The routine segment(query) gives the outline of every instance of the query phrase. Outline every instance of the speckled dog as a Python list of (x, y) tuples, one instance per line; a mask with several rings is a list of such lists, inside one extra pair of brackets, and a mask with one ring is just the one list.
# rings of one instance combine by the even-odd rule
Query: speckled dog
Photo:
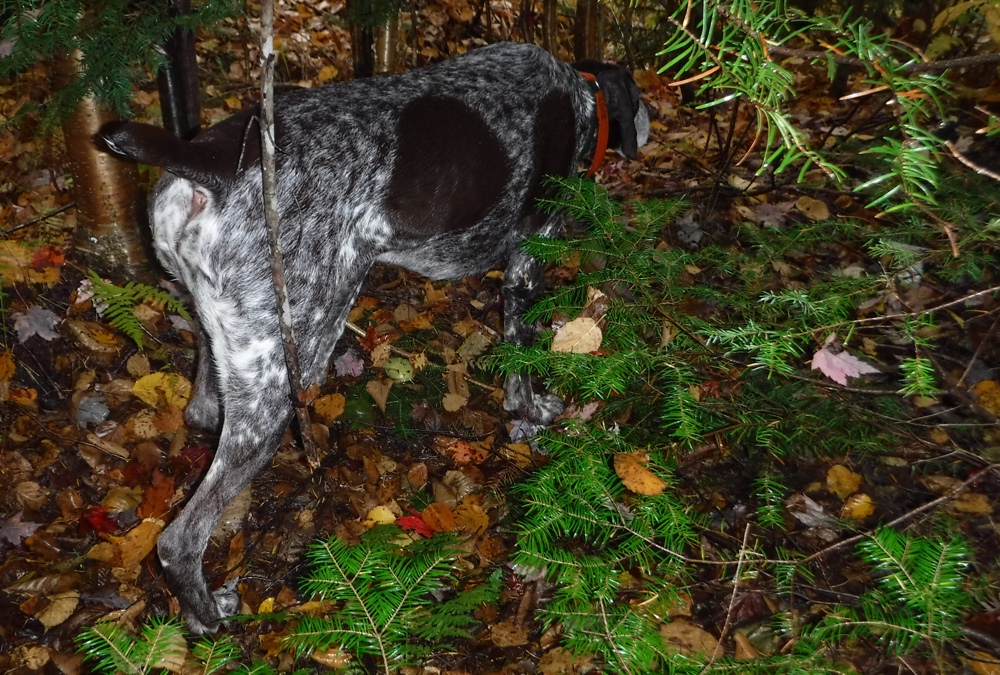
[[(373, 262), (394, 263), (435, 279), (481, 274), (509, 262), (505, 285), (505, 339), (529, 343), (534, 333), (519, 318), (536, 294), (541, 267), (518, 248), (529, 234), (557, 235), (561, 219), (537, 211), (546, 175), (573, 176), (580, 161), (589, 163), (597, 142), (596, 90), (578, 71), (592, 72), (606, 100), (610, 121), (609, 146), (634, 159), (648, 132), (648, 117), (633, 79), (622, 68), (591, 62), (567, 65), (532, 45), (498, 44), (412, 73), (295, 91), (276, 99), (276, 132), (279, 204), (288, 291), (305, 386), (321, 381), (347, 315)], [(209, 591), (201, 563), (211, 533), (226, 504), (269, 463), (292, 416), (263, 212), (257, 110), (251, 107), (210, 128), (191, 142), (179, 141), (160, 128), (132, 123), (114, 123), (103, 128), (97, 140), (118, 156), (167, 168), (150, 197), (150, 219), (160, 262), (191, 292), (202, 329), (194, 394), (185, 414), (190, 425), (222, 431), (213, 463), (189, 502), (159, 538), (158, 552), (170, 586), (180, 600), (189, 627), (196, 633), (211, 631), (239, 606), (233, 590)], [(561, 405), (555, 398), (534, 394), (527, 376), (507, 381), (505, 408), (535, 420), (550, 421)]]

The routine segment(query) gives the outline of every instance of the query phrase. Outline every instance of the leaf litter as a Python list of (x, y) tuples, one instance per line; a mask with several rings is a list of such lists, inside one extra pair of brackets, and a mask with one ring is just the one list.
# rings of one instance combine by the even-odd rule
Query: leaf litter
[[(146, 319), (155, 342), (142, 353), (104, 321), (87, 297), (87, 280), (65, 263), (75, 257), (68, 235), (75, 226), (75, 212), (62, 211), (24, 241), (4, 241), (0, 253), (5, 290), (17, 289), (4, 320), (7, 338), (0, 367), (5, 442), (0, 467), (0, 629), (12, 646), (0, 665), (25, 667), (65, 662), (74, 673), (71, 638), (78, 628), (104, 617), (171, 609), (153, 551), (166, 519), (197, 481), (210, 460), (213, 437), (186, 429), (181, 414), (190, 395), (193, 334), (184, 318), (152, 310)], [(291, 433), (287, 435), (272, 465), (227, 511), (206, 556), (213, 577), (246, 570), (238, 588), (249, 612), (302, 605), (294, 580), (303, 548), (313, 538), (333, 534), (351, 541), (375, 524), (392, 522), (421, 537), (457, 531), (468, 537), (466, 567), (485, 570), (504, 560), (513, 546), (503, 521), (509, 507), (495, 488), (546, 461), (501, 412), (498, 382), (474, 383), (469, 367), (502, 334), (498, 276), (452, 284), (428, 281), (399, 270), (378, 268), (350, 316), (363, 336), (344, 335), (333, 361), (333, 375), (311, 407), (328, 458), (312, 478)], [(856, 526), (880, 511), (896, 514), (919, 503), (914, 495), (945, 496), (964, 485), (958, 467), (939, 461), (914, 480), (909, 459), (945, 456), (954, 443), (944, 427), (932, 426), (911, 448), (883, 461), (867, 458), (789, 460), (794, 492), (784, 500), (784, 514), (800, 524), (795, 543), (836, 541), (850, 520)], [(609, 159), (601, 178), (614, 192), (688, 188), (714, 166), (715, 139), (656, 74), (648, 70), (637, 75), (656, 117), (643, 164)], [(466, 660), (452, 654), (452, 672), (487, 672), (533, 658), (540, 672), (588, 672), (594, 657), (568, 653), (530, 616), (545, 585), (505, 572), (506, 591)], [(694, 247), (743, 219), (775, 230), (842, 216), (872, 218), (849, 194), (833, 202), (781, 190), (750, 199), (738, 198), (708, 217), (694, 208), (678, 220), (671, 235), (682, 246)], [(691, 502), (707, 517), (735, 525), (752, 504), (741, 461), (706, 443), (704, 459), (681, 466), (676, 490), (699, 495)], [(335, 79), (351, 70), (345, 30), (322, 21), (320, 13), (299, 4), (285, 15), (284, 29), (307, 39), (286, 41), (286, 57), (308, 84)], [(662, 627), (663, 635), (679, 654), (715, 654), (733, 592), (706, 576), (696, 612), (687, 611)], [(473, 4), (456, 0), (422, 7), (416, 49), (422, 61), (466, 50), (475, 40), (455, 38), (457, 24), (473, 18)], [(879, 349), (862, 352), (824, 344), (812, 354), (812, 367), (837, 384), (861, 387), (880, 370), (853, 353), (881, 365)], [(771, 261), (778, 287), (800, 288), (812, 274), (856, 271), (858, 259), (848, 249)], [(982, 524), (994, 514), (998, 479), (989, 475), (946, 508), (975, 532), (984, 550), (996, 550), (997, 534)], [(2, 209), (14, 226), (66, 206), (72, 198), (61, 179), (35, 181)], [(557, 325), (552, 350), (598, 353), (603, 340), (601, 316), (582, 316)], [(672, 489), (637, 452), (610, 460), (624, 487), (648, 496)], [(989, 366), (976, 380), (953, 375), (984, 414), (1000, 417), (1000, 388)], [(252, 102), (251, 88), (223, 95), (230, 84), (217, 73), (207, 86), (210, 121)], [(899, 278), (907, 308), (930, 307), (939, 297), (917, 264)], [(241, 636), (246, 650), (278, 658), (282, 629)], [(769, 604), (746, 600), (740, 604), (741, 627), (765, 624), (771, 617)], [(5, 130), (19, 160), (44, 161), (23, 131)], [(725, 648), (752, 657), (762, 643), (748, 630)], [(567, 409), (566, 418), (589, 419), (603, 403), (580, 400)], [(735, 166), (727, 179), (731, 185), (753, 186), (753, 170)], [(890, 296), (860, 311), (898, 313), (904, 305)], [(995, 612), (971, 617), (975, 625), (1000, 636)], [(851, 571), (834, 559), (826, 572), (849, 583)], [(159, 104), (149, 92), (138, 92), (141, 116)], [(242, 56), (242, 43), (234, 33), (220, 48)], [(224, 77), (250, 77), (238, 56)], [(695, 397), (719, 396), (718, 384), (704, 383)], [(335, 666), (345, 662), (336, 649), (317, 656)], [(987, 347), (978, 356), (995, 366), (997, 354)], [(834, 118), (841, 112), (833, 107), (810, 113)], [(753, 582), (749, 580), (740, 597), (752, 597)], [(995, 310), (988, 300), (978, 310)]]

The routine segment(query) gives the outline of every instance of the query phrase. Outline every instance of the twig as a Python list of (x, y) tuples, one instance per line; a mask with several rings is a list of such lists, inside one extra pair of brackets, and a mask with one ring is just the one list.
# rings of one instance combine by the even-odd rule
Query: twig
[(725, 622), (719, 637), (718, 645), (703, 668), (702, 673), (707, 672), (722, 651), (724, 651), (723, 642), (732, 624), (732, 620), (739, 587), (739, 580), (744, 562), (750, 530), (749, 522), (745, 527), (744, 535), (733, 580), (733, 589), (730, 600)]
[(307, 406), (306, 394), (303, 390), (300, 365), (293, 333), (291, 311), (287, 293), (283, 255), (280, 244), (280, 225), (278, 217), (274, 133), (274, 56), (273, 33), (274, 15), (273, 0), (262, 0), (261, 5), (261, 70), (262, 86), (261, 115), (261, 156), (262, 178), (265, 218), (268, 228), (268, 240), (271, 253), (271, 266), (274, 290), (278, 306), (280, 327), (292, 402), (299, 424), (303, 447), (310, 467), (314, 470), (321, 465), (313, 433)]
[[(1000, 467), (1000, 463), (992, 463), (940, 497), (913, 509), (890, 521), (879, 526), (889, 528), (911, 519), (924, 512), (932, 509), (955, 498), (975, 482), (982, 479), (986, 473), (995, 471)], [(792, 560), (779, 562), (793, 562), (804, 564), (822, 557), (835, 550), (845, 547), (872, 536), (872, 532), (865, 532), (837, 542), (798, 561)]]
[(946, 141), (945, 146), (958, 161), (975, 172), (988, 177), (996, 181), (1000, 182), (1000, 174), (979, 165), (975, 163), (958, 150), (954, 144), (950, 141)]
[(76, 201), (71, 201), (65, 205), (54, 210), (38, 216), (27, 221), (7, 229), (2, 232), (2, 236), (6, 236), (22, 229), (24, 229), (68, 210), (76, 206)]

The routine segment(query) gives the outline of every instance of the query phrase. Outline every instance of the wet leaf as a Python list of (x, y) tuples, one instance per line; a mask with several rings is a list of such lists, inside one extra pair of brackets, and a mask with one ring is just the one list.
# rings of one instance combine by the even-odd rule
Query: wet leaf
[(838, 464), (830, 468), (827, 473), (827, 489), (832, 493), (837, 495), (842, 501), (858, 490), (862, 482), (862, 478), (859, 474), (855, 473), (846, 467)]
[(48, 309), (35, 305), (30, 305), (25, 313), (17, 312), (11, 313), (14, 323), (14, 327), (18, 335), (18, 341), (23, 344), (31, 337), (36, 335), (46, 341), (50, 341), (60, 336), (54, 329), (63, 319)]

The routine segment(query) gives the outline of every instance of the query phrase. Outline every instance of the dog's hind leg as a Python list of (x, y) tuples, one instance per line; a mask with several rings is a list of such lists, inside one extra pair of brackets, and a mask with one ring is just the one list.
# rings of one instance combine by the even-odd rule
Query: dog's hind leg
[(256, 352), (255, 364), (266, 364), (267, 368), (250, 367), (246, 354), (227, 354), (225, 350), (216, 349), (216, 359), (227, 359), (220, 366), (220, 384), (224, 393), (224, 419), (218, 448), (209, 470), (184, 508), (158, 539), (158, 552), (169, 585), (180, 601), (188, 627), (194, 634), (215, 631), (218, 621), (238, 610), (238, 598), (233, 590), (210, 591), (203, 572), (203, 557), (212, 532), (225, 507), (270, 461), (291, 418), (291, 409), (281, 346), (275, 339), (270, 348)]
[[(531, 345), (535, 338), (535, 328), (525, 322), (523, 315), (534, 303), (544, 290), (544, 264), (519, 248), (511, 257), (505, 273), (504, 290), (505, 301), (504, 312), (504, 338), (506, 342), (523, 346)], [(510, 374), (505, 383), (504, 408), (513, 415), (525, 417), (532, 422), (545, 425), (549, 424), (563, 411), (564, 402), (555, 395), (540, 395), (533, 391), (529, 373)], [(557, 215), (534, 215), (529, 218), (545, 219), (540, 228), (531, 228), (540, 236), (549, 237), (557, 235), (562, 228), (563, 218)]]
[(190, 427), (210, 431), (218, 431), (221, 417), (220, 398), (209, 336), (201, 325), (199, 320), (197, 327), (197, 359), (192, 397), (188, 405), (185, 409), (185, 421)]

